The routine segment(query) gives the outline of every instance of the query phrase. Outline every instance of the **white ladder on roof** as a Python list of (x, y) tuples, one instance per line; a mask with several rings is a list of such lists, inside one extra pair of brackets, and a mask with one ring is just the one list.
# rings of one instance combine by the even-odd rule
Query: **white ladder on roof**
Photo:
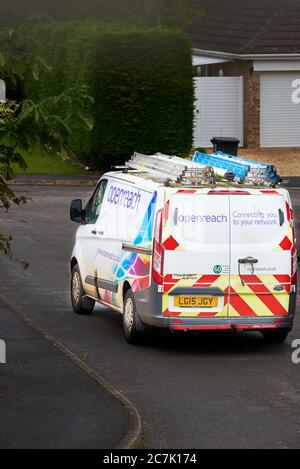
[(169, 181), (184, 184), (198, 185), (204, 182), (209, 182), (214, 176), (214, 172), (212, 168), (206, 165), (201, 165), (198, 163), (194, 163), (190, 160), (186, 160), (176, 156), (170, 156), (159, 153), (152, 155), (146, 155), (135, 152), (130, 161), (126, 162), (126, 167), (138, 170), (149, 175), (158, 180)]

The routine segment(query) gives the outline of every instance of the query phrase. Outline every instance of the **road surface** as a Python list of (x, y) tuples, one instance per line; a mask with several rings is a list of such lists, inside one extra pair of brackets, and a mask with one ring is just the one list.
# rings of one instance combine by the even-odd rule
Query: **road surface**
[(128, 430), (128, 419), (122, 405), (88, 375), (69, 359), (56, 347), (0, 302), (0, 336), (5, 339), (7, 351), (7, 364), (0, 364), (0, 449), (79, 449), (115, 448), (121, 441)]
[[(300, 337), (300, 319), (296, 319), (295, 328), (283, 345), (266, 345), (259, 333), (203, 334), (199, 336), (163, 334), (143, 346), (130, 346), (124, 341), (120, 315), (99, 305), (91, 317), (80, 317), (72, 313), (69, 296), (69, 259), (73, 244), (76, 226), (69, 221), (69, 205), (73, 198), (88, 198), (92, 188), (74, 187), (18, 187), (17, 192), (26, 192), (34, 199), (25, 206), (15, 207), (7, 214), (1, 214), (0, 232), (4, 230), (14, 237), (13, 247), (15, 255), (29, 261), (30, 267), (25, 273), (19, 264), (2, 257), (0, 267), (0, 293), (12, 300), (54, 336), (133, 401), (143, 416), (147, 448), (297, 448), (300, 444), (300, 365), (294, 365), (291, 360), (291, 341)], [(295, 207), (300, 206), (300, 191), (293, 189), (292, 194)]]

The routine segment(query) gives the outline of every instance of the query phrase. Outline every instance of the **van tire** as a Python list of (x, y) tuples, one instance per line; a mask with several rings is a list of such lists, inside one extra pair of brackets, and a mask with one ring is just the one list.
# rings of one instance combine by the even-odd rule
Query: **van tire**
[(73, 268), (71, 278), (71, 300), (73, 309), (76, 314), (85, 315), (91, 315), (93, 311), (95, 305), (95, 301), (85, 296), (85, 291), (84, 293), (81, 277), (79, 268), (77, 264)]
[(290, 331), (290, 329), (282, 328), (284, 329), (270, 330), (262, 332), (263, 334), (264, 340), (268, 343), (283, 343), (286, 339)]
[(138, 344), (142, 343), (144, 337), (146, 332), (145, 327), (142, 323), (138, 315), (136, 307), (133, 293), (130, 288), (126, 293), (124, 300), (123, 315), (123, 329), (126, 341), (131, 344)]

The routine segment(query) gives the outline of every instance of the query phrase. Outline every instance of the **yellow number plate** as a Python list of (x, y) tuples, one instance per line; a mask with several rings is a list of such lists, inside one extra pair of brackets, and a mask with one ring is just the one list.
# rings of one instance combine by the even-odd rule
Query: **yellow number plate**
[(218, 297), (210, 296), (187, 296), (181, 295), (179, 296), (175, 296), (174, 299), (174, 306), (182, 308), (210, 308), (217, 307), (218, 305)]

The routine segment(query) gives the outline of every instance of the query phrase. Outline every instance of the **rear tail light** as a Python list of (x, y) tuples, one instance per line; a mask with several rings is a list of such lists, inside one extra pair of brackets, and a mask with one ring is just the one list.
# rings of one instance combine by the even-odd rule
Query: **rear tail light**
[(293, 238), (293, 244), (291, 250), (291, 283), (292, 285), (296, 285), (297, 283), (297, 268), (298, 258), (297, 253), (296, 240), (294, 222), (292, 226)]
[(155, 224), (153, 244), (152, 259), (152, 277), (154, 281), (158, 284), (163, 284), (163, 270), (164, 252), (164, 248), (162, 244), (162, 233), (163, 213), (162, 209), (157, 212)]

